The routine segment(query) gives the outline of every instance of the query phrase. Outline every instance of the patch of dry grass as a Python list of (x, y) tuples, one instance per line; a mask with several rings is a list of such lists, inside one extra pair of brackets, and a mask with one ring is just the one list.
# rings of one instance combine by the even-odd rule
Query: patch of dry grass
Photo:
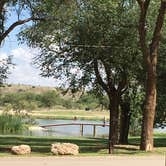
[(29, 114), (33, 116), (33, 117), (42, 118), (59, 119), (74, 119), (74, 117), (78, 118), (79, 119), (96, 120), (103, 120), (104, 118), (109, 119), (109, 112), (107, 111), (89, 111), (81, 110), (61, 109), (54, 109), (48, 110), (42, 109), (38, 111), (33, 111)]

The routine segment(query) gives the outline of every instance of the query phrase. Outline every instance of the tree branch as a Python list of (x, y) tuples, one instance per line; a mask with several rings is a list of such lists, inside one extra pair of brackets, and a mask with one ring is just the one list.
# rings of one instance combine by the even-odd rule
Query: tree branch
[(5, 0), (0, 0), (0, 13), (2, 14), (3, 9), (5, 4)]
[(98, 69), (98, 64), (97, 60), (94, 60), (94, 69), (97, 80), (97, 81), (108, 94), (109, 94), (109, 90), (107, 86), (104, 82), (102, 78)]
[(101, 59), (102, 64), (103, 63), (106, 74), (107, 78), (108, 86), (111, 93), (114, 93), (112, 92), (116, 91), (115, 87), (112, 82), (113, 82), (111, 76), (112, 73), (108, 65)]
[(164, 18), (166, 11), (166, 0), (162, 0), (161, 3), (158, 16), (157, 19), (155, 29), (153, 34), (152, 43), (150, 45), (150, 53), (153, 54), (154, 50), (159, 47), (159, 43), (161, 36), (161, 32), (164, 22)]
[(150, 0), (137, 0), (137, 2), (139, 5), (141, 9), (147, 10), (147, 9), (149, 6)]
[(33, 20), (35, 21), (36, 19), (36, 21), (39, 20), (43, 20), (43, 19), (31, 17), (23, 20), (19, 20), (14, 23), (3, 33), (2, 34), (0, 37), (0, 45), (2, 41), (6, 38), (8, 34), (18, 26), (24, 24)]
[(148, 6), (149, 8), (150, 0), (145, 0), (144, 5), (144, 7), (147, 13)]
[(127, 89), (127, 78), (126, 73), (123, 73), (122, 78), (122, 79), (119, 83), (117, 91), (118, 91), (118, 93), (122, 95)]
[(137, 0), (138, 5), (139, 3), (140, 8), (142, 8), (144, 4), (144, 1), (142, 0)]
[(147, 10), (149, 6), (150, 0), (144, 0), (146, 1), (141, 0), (137, 0), (138, 3), (140, 7), (141, 12), (140, 10), (139, 29), (138, 27), (139, 31), (139, 35), (141, 48), (144, 55), (145, 58), (148, 54), (146, 53), (148, 49), (146, 42), (146, 22)]

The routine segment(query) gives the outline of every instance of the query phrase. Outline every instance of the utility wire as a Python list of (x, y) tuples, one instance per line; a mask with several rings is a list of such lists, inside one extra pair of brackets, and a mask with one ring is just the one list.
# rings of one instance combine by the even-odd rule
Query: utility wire
[(105, 45), (69, 45), (73, 47), (77, 47), (90, 48), (111, 48), (113, 46)]

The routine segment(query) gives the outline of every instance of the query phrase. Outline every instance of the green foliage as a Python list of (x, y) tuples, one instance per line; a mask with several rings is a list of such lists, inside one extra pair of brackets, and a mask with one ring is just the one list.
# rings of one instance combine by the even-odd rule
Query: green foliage
[(2, 85), (8, 77), (9, 71), (10, 66), (12, 65), (11, 58), (11, 57), (6, 58), (8, 59), (2, 59), (0, 56), (0, 88)]
[(130, 117), (130, 127), (129, 134), (132, 136), (136, 136), (140, 135), (141, 131), (142, 117), (142, 112), (144, 100), (144, 96), (145, 96), (144, 90), (139, 84), (139, 82), (135, 81), (129, 87), (129, 88), (122, 97), (122, 99), (124, 102), (128, 102), (130, 105), (130, 113), (129, 111)]
[(166, 97), (166, 93), (162, 94), (164, 93), (160, 93), (158, 94), (157, 103), (157, 110), (155, 118), (155, 123), (156, 127), (160, 126), (162, 127), (166, 127), (166, 103), (165, 101)]
[(25, 126), (24, 120), (23, 120), (22, 116), (18, 115), (11, 115), (7, 114), (3, 114), (1, 115), (0, 116), (0, 133), (3, 134), (9, 134), (14, 133), (14, 134), (22, 132)]
[(34, 94), (30, 93), (26, 93), (22, 92), (24, 93), (9, 93), (5, 95), (2, 95), (1, 98), (0, 105), (4, 106), (8, 110), (12, 109), (17, 112), (21, 111), (22, 110), (32, 110), (37, 108), (38, 106), (38, 102), (35, 101), (36, 96)]
[(164, 31), (164, 36), (162, 38), (158, 60), (157, 73), (157, 80), (158, 78), (157, 87), (157, 95), (158, 93), (157, 100), (157, 109), (155, 118), (155, 122), (156, 126), (166, 126), (166, 104), (165, 100), (166, 98), (166, 85), (165, 87), (166, 79), (166, 50), (165, 46), (166, 40), (166, 31)]
[(50, 108), (61, 103), (61, 99), (59, 95), (59, 94), (54, 91), (49, 91), (45, 93), (44, 92), (41, 96), (40, 94), (39, 100), (40, 98), (41, 106), (44, 107), (50, 107)]
[(63, 99), (65, 100), (61, 100), (61, 104), (63, 107), (68, 109), (77, 108), (76, 103), (75, 105), (72, 99)]
[(76, 104), (76, 107), (80, 108), (78, 109), (91, 110), (101, 110), (106, 109), (107, 111), (108, 107), (107, 107), (109, 102), (106, 96), (103, 96), (102, 98), (90, 92), (88, 92), (84, 94), (76, 101), (77, 106)]
[[(43, 76), (51, 76), (63, 79), (66, 75), (68, 85), (73, 86), (74, 83), (76, 87), (91, 86), (96, 80), (94, 72), (93, 64), (95, 60), (98, 60), (100, 70), (103, 74), (105, 66), (107, 66), (107, 71), (114, 71), (111, 78), (114, 85), (118, 85), (124, 75), (131, 77), (140, 66), (140, 61), (139, 52), (137, 46), (137, 36), (136, 19), (133, 17), (138, 15), (135, 9), (127, 5), (121, 5), (121, 1), (107, 0), (100, 1), (92, 0), (82, 0), (75, 4), (59, 7), (55, 4), (48, 9), (46, 4), (42, 4), (45, 11), (53, 20), (47, 20), (44, 22), (38, 22), (31, 27), (27, 28), (26, 31), (22, 32), (22, 39), (28, 41), (28, 44), (33, 47), (39, 47), (42, 49), (41, 54), (36, 58), (35, 63), (41, 70)], [(74, 67), (81, 71), (81, 74), (69, 72)], [(106, 81), (105, 76), (103, 81)], [(101, 47), (103, 46), (109, 46), (107, 47)]]
[(101, 104), (103, 104), (103, 108), (107, 108), (104, 106), (107, 105), (108, 99), (105, 97), (102, 98), (103, 101), (93, 94), (89, 93), (87, 93), (83, 95), (79, 98), (73, 98), (70, 96), (67, 97), (62, 95), (60, 92), (54, 91), (48, 91), (40, 94), (37, 94), (29, 92), (24, 92), (10, 93), (4, 94), (0, 96), (0, 106), (4, 107), (6, 111), (6, 112), (12, 110), (17, 111), (15, 112), (20, 112), (21, 110), (25, 110), (29, 111), (34, 110), (41, 108), (52, 108), (60, 106), (63, 108), (63, 107), (67, 109), (83, 109), (88, 108), (93, 110), (100, 107)]

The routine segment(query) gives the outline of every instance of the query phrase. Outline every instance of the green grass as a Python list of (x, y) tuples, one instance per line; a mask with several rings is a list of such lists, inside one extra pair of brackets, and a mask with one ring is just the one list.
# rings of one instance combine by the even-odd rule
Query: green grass
[(18, 133), (24, 129), (25, 122), (24, 124), (22, 117), (18, 115), (12, 116), (14, 115), (5, 114), (1, 114), (0, 117), (0, 133), (2, 134), (6, 133), (4, 134), (11, 133)]
[(44, 155), (49, 155), (51, 154), (50, 151), (51, 144), (58, 142), (66, 142), (73, 143), (77, 144), (80, 148), (80, 153), (95, 153), (102, 149), (105, 149), (107, 146), (107, 140), (103, 139), (91, 138), (77, 138), (69, 137), (71, 138), (60, 137), (62, 138), (45, 137), (39, 138), (41, 137), (35, 137), (17, 136), (9, 136), (11, 135), (6, 136), (0, 135), (0, 149), (1, 155), (4, 153), (9, 152), (11, 147), (15, 145), (26, 144), (30, 145), (32, 149), (33, 152), (36, 153)]
[[(51, 144), (58, 142), (68, 142), (77, 144), (80, 148), (80, 156), (85, 156), (108, 155), (107, 144), (107, 139), (101, 138), (96, 138), (68, 137), (38, 137), (18, 136), (4, 135), (0, 135), (0, 156), (9, 156), (11, 155), (10, 151), (11, 147), (15, 145), (26, 144), (30, 145), (32, 149), (32, 154), (29, 156), (48, 156), (52, 155), (50, 151)], [(155, 155), (160, 155), (164, 154), (165, 151), (166, 153), (166, 134), (162, 134), (160, 135), (155, 135), (154, 144), (155, 142), (155, 147), (153, 152), (150, 152), (146, 153), (142, 151), (139, 150), (139, 144), (140, 138), (138, 137), (130, 137), (129, 140), (129, 145), (116, 145), (114, 151), (114, 155)]]
[(54, 109), (50, 110), (44, 110), (36, 111), (32, 111), (31, 115), (36, 118), (54, 119), (65, 119), (63, 120), (72, 119), (75, 117), (79, 118), (77, 119), (88, 120), (103, 120), (104, 116), (107, 120), (109, 117), (109, 112), (107, 111), (93, 111), (77, 110), (73, 110), (67, 109), (65, 110), (61, 109), (52, 110)]

